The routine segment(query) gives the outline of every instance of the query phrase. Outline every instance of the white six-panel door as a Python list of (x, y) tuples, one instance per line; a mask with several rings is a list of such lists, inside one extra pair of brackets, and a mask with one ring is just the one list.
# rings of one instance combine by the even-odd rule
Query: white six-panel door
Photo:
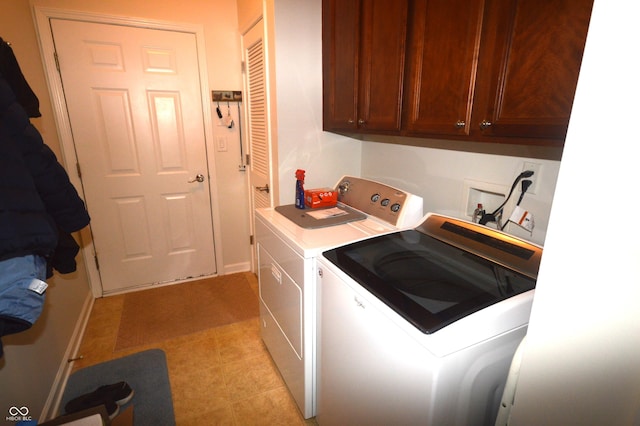
[(91, 227), (104, 294), (145, 285), (216, 274), (216, 268), (208, 171), (196, 39), (192, 33), (59, 19), (51, 19), (51, 25), (87, 207), (92, 218)]

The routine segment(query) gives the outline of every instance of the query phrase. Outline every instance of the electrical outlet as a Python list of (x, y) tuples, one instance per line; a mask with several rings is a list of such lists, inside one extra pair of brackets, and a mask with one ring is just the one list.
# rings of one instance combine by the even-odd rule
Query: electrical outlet
[[(542, 167), (541, 163), (528, 162), (524, 161), (522, 172), (530, 170), (534, 172), (533, 176), (528, 178), (524, 178), (532, 181), (531, 185), (527, 191), (527, 193), (535, 195), (538, 191), (538, 183), (540, 179), (540, 175)], [(516, 190), (521, 190), (521, 187), (517, 187)], [(519, 193), (514, 194), (514, 195), (518, 194)]]

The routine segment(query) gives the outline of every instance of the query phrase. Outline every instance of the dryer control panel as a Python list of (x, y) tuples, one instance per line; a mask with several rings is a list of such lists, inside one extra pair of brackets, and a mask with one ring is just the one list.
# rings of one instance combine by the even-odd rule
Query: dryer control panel
[(338, 201), (348, 206), (389, 223), (399, 228), (409, 226), (417, 225), (423, 217), (423, 201), (421, 197), (376, 181), (350, 176), (343, 176), (334, 188), (338, 193)]

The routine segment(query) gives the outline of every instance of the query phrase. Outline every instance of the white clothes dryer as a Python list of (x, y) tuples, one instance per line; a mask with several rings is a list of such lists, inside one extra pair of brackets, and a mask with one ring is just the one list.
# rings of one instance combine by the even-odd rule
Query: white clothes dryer
[(352, 242), (414, 226), (423, 218), (423, 201), (421, 197), (376, 181), (350, 176), (345, 176), (339, 180), (334, 189), (338, 194), (338, 205), (333, 208), (300, 210), (291, 205), (256, 210), (256, 235), (259, 269), (261, 335), (267, 348), (304, 417), (309, 418), (316, 415), (316, 312), (316, 258), (325, 250)]

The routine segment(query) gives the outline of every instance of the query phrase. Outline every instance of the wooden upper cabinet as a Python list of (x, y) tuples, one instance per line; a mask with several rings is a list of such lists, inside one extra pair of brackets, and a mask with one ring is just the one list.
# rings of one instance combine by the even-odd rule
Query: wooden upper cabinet
[(366, 133), (399, 133), (401, 122), (401, 114), (408, 5), (408, 0), (324, 0), (323, 5), (323, 75), (324, 129), (334, 131), (354, 131)]
[(474, 132), (487, 137), (534, 138), (563, 142), (566, 135), (591, 14), (593, 0), (540, 0), (536, 1), (500, 0), (487, 0), (483, 37), (478, 74), (477, 93), (473, 114)]
[(460, 140), (561, 146), (564, 142), (576, 88), (593, 2), (587, 0), (323, 0), (323, 28), (324, 130), (341, 132), (390, 134)]
[(416, 0), (411, 2), (410, 15), (403, 127), (408, 134), (459, 135), (468, 135), (470, 130), (476, 74), (478, 52), (480, 48), (481, 30), (484, 8), (484, 1), (455, 0), (441, 1)]

